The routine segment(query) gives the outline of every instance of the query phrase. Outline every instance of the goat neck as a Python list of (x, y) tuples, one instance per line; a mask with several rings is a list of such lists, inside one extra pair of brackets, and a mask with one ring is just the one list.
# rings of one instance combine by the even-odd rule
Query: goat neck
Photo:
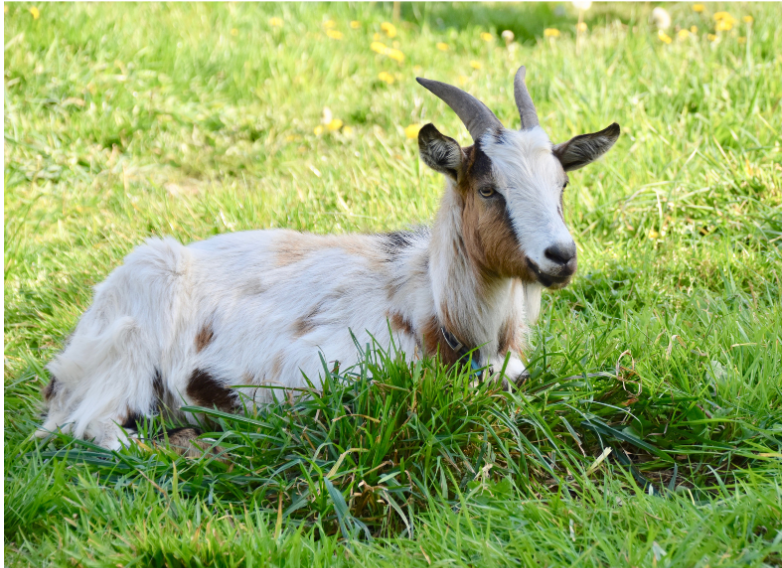
[(464, 201), (462, 195), (456, 190), (454, 181), (450, 179), (434, 223), (429, 247), (431, 284), (435, 308), (440, 325), (453, 334), (468, 348), (481, 347), (482, 356), (496, 350), (500, 328), (513, 309), (513, 280), (493, 274), (480, 268), (468, 253), (463, 230), (463, 219)]

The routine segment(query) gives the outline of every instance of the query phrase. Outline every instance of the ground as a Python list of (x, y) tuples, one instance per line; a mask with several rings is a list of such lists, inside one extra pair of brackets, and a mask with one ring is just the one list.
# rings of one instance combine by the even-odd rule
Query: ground
[[(649, 5), (594, 5), (581, 15), (570, 3), (540, 5), (402, 4), (397, 15), (392, 4), (4, 4), (5, 563), (10, 566), (431, 566), (782, 566), (782, 155), (780, 151), (782, 55), (778, 4), (665, 4), (672, 25), (658, 32)], [(508, 127), (519, 126), (511, 88), (513, 74), (522, 63), (543, 126), (555, 142), (618, 122), (624, 133), (605, 159), (571, 175), (564, 208), (579, 248), (579, 272), (569, 289), (545, 294), (541, 320), (525, 358), (532, 377), (514, 394), (446, 372), (432, 362), (413, 364), (371, 349), (362, 369), (329, 369), (325, 391), (244, 418), (212, 412), (206, 427), (230, 454), (230, 461), (185, 458), (151, 442), (113, 453), (61, 436), (35, 441), (46, 362), (61, 347), (98, 283), (149, 235), (170, 235), (187, 242), (238, 229), (284, 227), (320, 233), (388, 231), (432, 221), (443, 179), (418, 163), (416, 129), (428, 121), (466, 145), (470, 138), (451, 110), (416, 84), (415, 75), (451, 82), (482, 98)]]

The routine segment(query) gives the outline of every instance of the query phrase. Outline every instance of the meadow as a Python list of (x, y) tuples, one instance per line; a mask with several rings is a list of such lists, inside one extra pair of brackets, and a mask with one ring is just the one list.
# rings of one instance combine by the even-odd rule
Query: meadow
[[(780, 4), (669, 4), (672, 26), (658, 32), (648, 4), (596, 4), (581, 14), (570, 4), (402, 4), (398, 14), (392, 4), (4, 4), (4, 553), (6, 566), (607, 566), (782, 566), (782, 41)], [(31, 437), (39, 421), (46, 363), (63, 343), (90, 301), (93, 288), (148, 236), (170, 235), (186, 243), (230, 231), (278, 227), (321, 233), (390, 231), (432, 221), (444, 180), (419, 162), (416, 129), (429, 122), (467, 146), (470, 136), (449, 108), (414, 82), (416, 75), (452, 83), (483, 99), (507, 127), (519, 127), (511, 79), (521, 63), (542, 125), (556, 142), (618, 122), (623, 134), (605, 159), (571, 175), (564, 212), (579, 248), (579, 271), (569, 288), (546, 294), (526, 361), (532, 377), (512, 393), (488, 382), (472, 388), (468, 378), (429, 361), (409, 361), (367, 345), (364, 364), (355, 369), (324, 369), (324, 390), (243, 416), (209, 411), (208, 431), (230, 453), (230, 464), (209, 456), (191, 460), (148, 441), (114, 453), (58, 433), (43, 441)], [(153, 419), (142, 434), (162, 426)]]

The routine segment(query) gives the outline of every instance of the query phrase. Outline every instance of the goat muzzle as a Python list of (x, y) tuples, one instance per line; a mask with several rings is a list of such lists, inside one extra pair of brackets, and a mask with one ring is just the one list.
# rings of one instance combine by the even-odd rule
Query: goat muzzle
[(539, 283), (548, 288), (553, 289), (561, 289), (568, 285), (577, 269), (577, 257), (574, 255), (562, 263), (558, 263), (559, 267), (553, 270), (543, 271), (534, 261), (527, 257), (526, 260), (530, 272), (535, 276)]

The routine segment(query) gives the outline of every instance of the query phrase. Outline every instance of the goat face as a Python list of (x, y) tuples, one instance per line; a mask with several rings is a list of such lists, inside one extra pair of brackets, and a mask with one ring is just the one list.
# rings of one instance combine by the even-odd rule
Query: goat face
[(482, 271), (504, 277), (512, 277), (554, 288), (565, 287), (575, 273), (577, 264), (575, 244), (564, 221), (562, 198), (568, 179), (567, 172), (587, 165), (609, 150), (619, 136), (619, 126), (615, 123), (600, 132), (578, 136), (563, 144), (553, 145), (539, 124), (524, 82), (524, 66), (516, 75), (515, 93), (522, 121), (521, 131), (506, 129), (484, 104), (451, 85), (419, 79), (421, 83), (448, 103), (466, 124), (476, 144), (464, 149), (453, 139), (443, 135), (430, 123), (419, 131), (419, 147), (422, 159), (427, 165), (451, 178), (462, 201), (462, 236), (468, 256)]

